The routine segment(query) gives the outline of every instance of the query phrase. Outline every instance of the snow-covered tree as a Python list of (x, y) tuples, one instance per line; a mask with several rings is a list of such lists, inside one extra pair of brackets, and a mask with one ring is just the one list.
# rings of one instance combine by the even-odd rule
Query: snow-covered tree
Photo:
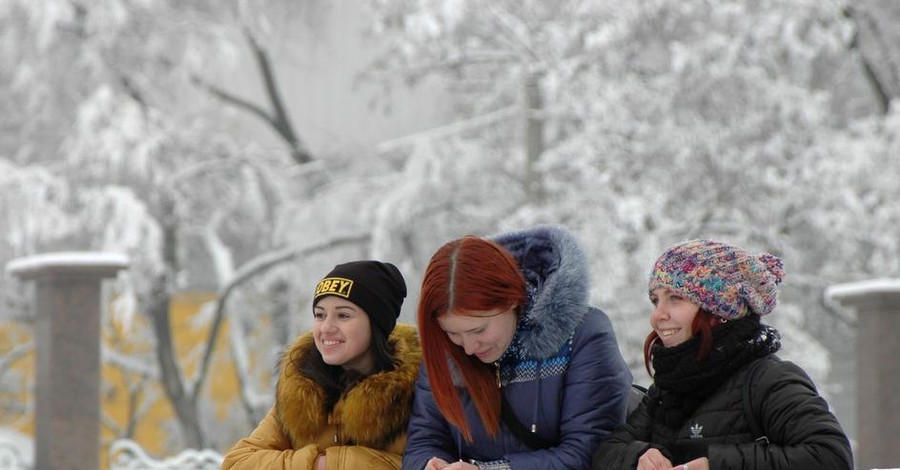
[[(373, 257), (395, 262), (405, 272), (410, 293), (401, 320), (412, 321), (420, 273), (439, 244), (468, 233), (485, 234), (545, 222), (570, 225), (584, 244), (592, 265), (592, 301), (613, 316), (622, 349), (641, 380), (640, 345), (647, 330), (646, 274), (653, 260), (667, 245), (692, 236), (715, 237), (782, 256), (788, 266), (782, 306), (772, 320), (786, 334), (786, 355), (802, 363), (821, 381), (829, 369), (826, 345), (853, 321), (821, 304), (821, 290), (830, 283), (900, 274), (898, 185), (899, 122), (896, 33), (889, 25), (899, 14), (888, 0), (854, 2), (705, 0), (621, 2), (603, 1), (370, 0), (370, 33), (385, 50), (359, 77), (360, 85), (381, 91), (380, 103), (389, 107), (404, 85), (441, 84), (446, 93), (421, 106), (449, 107), (454, 113), (445, 125), (365, 149), (326, 155), (308, 147), (280, 92), (290, 78), (277, 75), (275, 46), (292, 29), (308, 27), (306, 2), (119, 0), (0, 1), (0, 260), (57, 249), (116, 250), (130, 255), (133, 267), (118, 281), (116, 307), (106, 320), (104, 361), (122, 370), (135, 403), (126, 422), (104, 421), (117, 436), (128, 437), (153, 400), (168, 400), (178, 417), (172, 452), (178, 445), (223, 447), (252, 427), (271, 402), (273, 362), (290, 334), (307, 328), (311, 285), (338, 260)], [(176, 351), (168, 312), (172, 295), (189, 285), (219, 292), (194, 321), (211, 326), (207, 340), (190, 351)], [(234, 432), (200, 402), (212, 363), (234, 361), (242, 393), (229, 419), (241, 428)], [(4, 317), (26, 318), (20, 292), (1, 288)], [(258, 79), (259, 90), (245, 97), (226, 78), (240, 69)], [(247, 123), (262, 124), (279, 146), (247, 136)], [(212, 353), (227, 318), (230, 328), (227, 356)], [(0, 392), (14, 392), (14, 380), (0, 360)], [(29, 408), (1, 405), (9, 417)], [(13, 361), (22, 348), (4, 356)], [(155, 381), (159, 393), (146, 393)]]
[[(500, 199), (474, 185), (465, 196), (482, 201), (485, 213), (495, 213), (493, 230), (544, 222), (562, 222), (576, 229), (592, 257), (595, 302), (611, 312), (635, 371), (640, 371), (640, 346), (647, 331), (646, 271), (665, 246), (690, 237), (717, 237), (784, 257), (789, 271), (783, 302), (786, 310), (803, 312), (782, 323), (790, 353), (817, 372), (828, 370), (812, 352), (842, 322), (820, 303), (821, 290), (828, 284), (854, 278), (900, 273), (896, 236), (897, 210), (884, 202), (897, 197), (897, 187), (888, 182), (900, 169), (890, 154), (896, 147), (896, 109), (882, 113), (881, 93), (893, 93), (891, 72), (897, 52), (879, 47), (882, 30), (859, 18), (880, 18), (885, 9), (874, 2), (760, 1), (610, 2), (606, 1), (524, 2), (373, 0), (373, 33), (389, 37), (393, 46), (366, 74), (388, 87), (419, 82), (428, 76), (443, 82), (458, 104), (458, 122), (482, 122), (455, 133), (423, 133), (406, 141), (428, 140), (434, 165), (466, 167), (465, 157), (479, 161), (480, 167), (504, 167), (507, 171), (490, 173), (498, 187), (540, 188), (541, 199), (510, 190)], [(448, 189), (482, 172), (444, 171), (432, 178)], [(464, 146), (475, 151), (441, 156), (442, 150)], [(542, 142), (536, 155), (523, 142)], [(523, 120), (540, 120), (540, 126), (522, 125)], [(877, 64), (873, 81), (870, 64)]]
[[(2, 201), (5, 231), (4, 259), (55, 249), (111, 250), (127, 253), (133, 261), (121, 294), (131, 298), (123, 315), (146, 315), (158, 379), (177, 417), (184, 446), (204, 446), (204, 420), (198, 407), (208, 367), (191, 376), (175, 351), (169, 308), (173, 294), (189, 284), (215, 289), (229, 285), (241, 264), (269, 251), (285, 249), (292, 239), (280, 230), (285, 201), (302, 202), (316, 181), (300, 168), (314, 159), (290, 121), (266, 43), (273, 26), (300, 12), (291, 2), (268, 2), (251, 6), (243, 2), (190, 2), (112, 0), (101, 2), (55, 1), (38, 3), (13, 1), (0, 6), (4, 45), (1, 55), (4, 97), (4, 129), (0, 144)], [(250, 69), (258, 71), (262, 98), (258, 103), (227, 90), (219, 75), (237, 65), (242, 47), (249, 49)], [(281, 149), (242, 140), (235, 131), (243, 115), (262, 121), (285, 144)], [(208, 360), (217, 336), (213, 335), (194, 355)], [(136, 362), (119, 361), (123, 368)]]

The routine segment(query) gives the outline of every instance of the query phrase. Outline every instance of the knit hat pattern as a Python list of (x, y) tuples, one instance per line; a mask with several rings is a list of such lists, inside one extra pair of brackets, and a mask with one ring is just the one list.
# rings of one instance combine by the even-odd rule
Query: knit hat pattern
[(313, 307), (323, 298), (329, 296), (341, 297), (350, 301), (365, 311), (381, 334), (387, 337), (393, 330), (401, 310), (403, 301), (407, 294), (406, 284), (402, 275), (398, 268), (390, 263), (371, 260), (360, 260), (336, 265), (316, 286)]
[(661, 287), (668, 287), (678, 292), (711, 314), (727, 320), (742, 318), (752, 312), (760, 316), (770, 314), (777, 304), (778, 286), (782, 281), (784, 274), (783, 262), (777, 257), (768, 253), (752, 254), (734, 245), (707, 239), (696, 239), (677, 244), (667, 249), (655, 263), (650, 276), (649, 285), (650, 292)]

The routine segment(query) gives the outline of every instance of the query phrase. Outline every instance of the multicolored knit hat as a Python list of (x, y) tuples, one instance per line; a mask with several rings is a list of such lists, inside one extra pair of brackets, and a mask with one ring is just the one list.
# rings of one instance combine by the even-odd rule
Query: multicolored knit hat
[(729, 320), (741, 318), (752, 312), (761, 316), (771, 313), (777, 303), (777, 287), (784, 277), (783, 262), (777, 257), (767, 253), (753, 254), (733, 245), (711, 240), (691, 240), (669, 247), (657, 260), (650, 275), (649, 292), (661, 287), (668, 287), (678, 292), (711, 314)]

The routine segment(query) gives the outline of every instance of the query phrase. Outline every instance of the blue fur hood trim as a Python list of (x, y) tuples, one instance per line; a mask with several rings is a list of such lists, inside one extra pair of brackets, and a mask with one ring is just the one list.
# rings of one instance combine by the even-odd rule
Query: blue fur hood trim
[(558, 225), (543, 225), (528, 229), (500, 234), (490, 238), (509, 251), (517, 261), (528, 285), (530, 303), (520, 322), (521, 344), (529, 357), (546, 358), (555, 354), (563, 343), (573, 336), (575, 330), (589, 310), (588, 300), (589, 274), (586, 257), (574, 236), (565, 227)]

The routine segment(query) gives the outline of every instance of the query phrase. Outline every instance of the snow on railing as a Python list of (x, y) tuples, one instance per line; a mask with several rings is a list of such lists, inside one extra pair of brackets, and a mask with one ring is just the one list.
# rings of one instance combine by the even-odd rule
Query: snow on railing
[(0, 470), (28, 470), (32, 468), (27, 464), (25, 459), (21, 454), (19, 448), (12, 443), (0, 440)]
[(0, 470), (29, 470), (33, 469), (33, 444), (30, 438), (16, 431), (4, 428), (0, 428)]
[(109, 470), (157, 470), (168, 469), (191, 470), (208, 470), (219, 469), (223, 461), (223, 455), (209, 449), (200, 450), (190, 449), (183, 451), (177, 455), (159, 460), (151, 457), (136, 442), (126, 439), (119, 439), (112, 443), (109, 453)]

